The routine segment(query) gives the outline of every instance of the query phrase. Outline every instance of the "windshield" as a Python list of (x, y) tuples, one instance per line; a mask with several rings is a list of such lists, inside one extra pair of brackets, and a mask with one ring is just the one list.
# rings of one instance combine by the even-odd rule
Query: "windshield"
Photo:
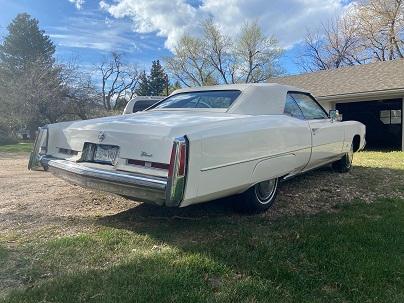
[(161, 102), (151, 108), (151, 109), (164, 108), (206, 108), (225, 109), (229, 107), (241, 93), (239, 90), (214, 90), (212, 91), (205, 91), (187, 92), (176, 94), (172, 96), (167, 98)]

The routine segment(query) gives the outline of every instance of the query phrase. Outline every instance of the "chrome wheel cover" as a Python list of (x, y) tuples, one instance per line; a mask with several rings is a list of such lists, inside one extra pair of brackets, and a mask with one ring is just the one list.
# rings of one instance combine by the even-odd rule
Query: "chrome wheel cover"
[(255, 194), (258, 200), (261, 204), (265, 204), (270, 203), (276, 192), (278, 181), (277, 177), (276, 179), (273, 179), (261, 182), (255, 185)]

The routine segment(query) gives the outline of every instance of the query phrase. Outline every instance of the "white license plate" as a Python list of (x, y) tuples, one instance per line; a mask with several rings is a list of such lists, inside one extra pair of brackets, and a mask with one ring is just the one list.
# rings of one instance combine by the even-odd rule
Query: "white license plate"
[(95, 151), (94, 154), (94, 162), (99, 162), (113, 164), (116, 160), (119, 149), (119, 147), (118, 146), (104, 145), (96, 145)]

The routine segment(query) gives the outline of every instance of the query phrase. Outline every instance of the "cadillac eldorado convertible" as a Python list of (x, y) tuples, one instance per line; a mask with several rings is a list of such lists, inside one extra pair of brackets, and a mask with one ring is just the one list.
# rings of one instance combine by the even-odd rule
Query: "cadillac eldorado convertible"
[(365, 144), (365, 125), (355, 121), (339, 121), (337, 111), (326, 112), (309, 92), (293, 87), (275, 84), (235, 84), (182, 89), (176, 91), (166, 98), (143, 111), (132, 114), (88, 120), (51, 124), (40, 128), (29, 163), (29, 170), (42, 169), (52, 171), (57, 176), (73, 183), (86, 187), (114, 193), (139, 201), (155, 203), (162, 206), (182, 207), (236, 194), (236, 201), (248, 211), (266, 211), (275, 201), (279, 181), (330, 163), (337, 172), (346, 172), (351, 169), (353, 153), (362, 149)]

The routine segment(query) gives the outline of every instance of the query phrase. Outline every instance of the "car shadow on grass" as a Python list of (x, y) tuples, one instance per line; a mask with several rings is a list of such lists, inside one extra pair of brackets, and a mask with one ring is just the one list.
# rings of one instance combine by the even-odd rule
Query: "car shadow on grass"
[(344, 174), (333, 172), (331, 167), (322, 167), (280, 183), (277, 199), (271, 209), (261, 214), (243, 214), (236, 206), (239, 196), (233, 196), (181, 208), (169, 208), (143, 203), (120, 213), (100, 218), (98, 223), (105, 224), (116, 224), (129, 226), (140, 220), (146, 224), (148, 220), (152, 221), (159, 220), (202, 220), (208, 218), (230, 218), (235, 219), (252, 215), (256, 217), (273, 220), (284, 216), (305, 215), (315, 214), (321, 212), (334, 212), (339, 205), (358, 200), (370, 203), (378, 197), (390, 196), (399, 198), (403, 196), (404, 181), (404, 170), (357, 166), (350, 172)]
[(171, 240), (175, 242), (187, 241), (188, 238), (193, 239), (192, 233), (198, 234), (198, 229), (203, 226), (199, 238), (203, 238), (206, 225), (213, 226), (219, 230), (224, 226), (242, 225), (247, 224), (262, 224), (270, 228), (271, 224), (285, 219), (310, 216), (320, 213), (337, 213), (345, 205), (359, 202), (363, 204), (370, 204), (379, 199), (387, 198), (398, 199), (404, 199), (404, 170), (399, 169), (379, 168), (356, 166), (351, 172), (343, 174), (333, 173), (330, 167), (324, 167), (307, 173), (281, 183), (278, 196), (274, 205), (266, 212), (259, 214), (243, 214), (234, 207), (236, 197), (230, 197), (209, 202), (190, 206), (183, 208), (169, 208), (146, 204), (140, 204), (135, 207), (113, 215), (101, 217), (96, 220), (99, 225), (105, 226), (153, 235), (156, 231), (159, 240), (164, 241)]
[[(137, 220), (179, 220), (199, 220), (209, 218), (232, 217), (234, 218), (248, 216), (262, 216), (262, 214), (244, 213), (238, 209), (236, 204), (240, 198), (239, 194), (229, 197), (218, 199), (181, 208), (175, 207), (163, 207), (156, 205), (146, 203), (142, 203), (133, 208), (127, 210), (117, 214), (100, 218), (99, 221), (102, 224), (110, 222), (123, 223), (129, 225)], [(279, 201), (289, 199), (294, 195), (286, 192), (288, 187), (299, 187), (305, 179), (315, 179), (324, 174), (329, 174), (331, 169), (327, 167), (316, 170), (305, 175), (300, 175), (286, 181), (280, 183), (278, 196), (275, 204), (267, 213), (276, 213), (279, 208)]]

